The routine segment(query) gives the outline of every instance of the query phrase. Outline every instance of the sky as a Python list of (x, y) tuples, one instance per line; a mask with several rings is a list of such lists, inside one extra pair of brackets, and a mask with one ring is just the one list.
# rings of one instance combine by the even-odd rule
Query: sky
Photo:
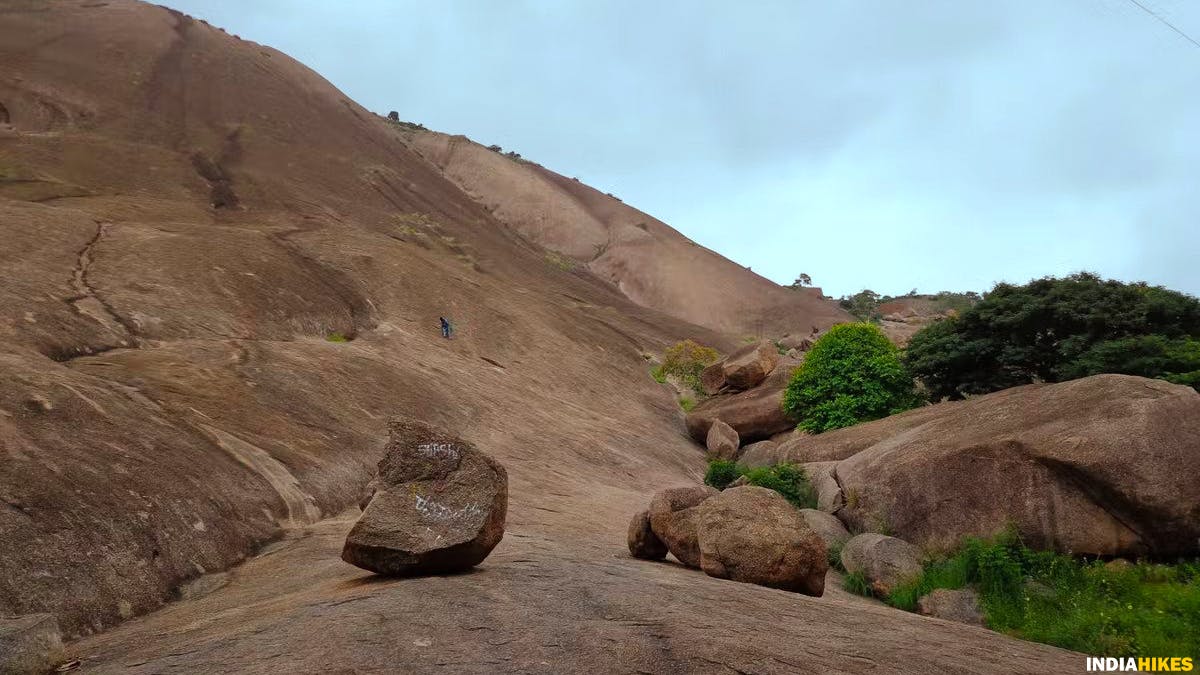
[[(559, 173), (576, 177), (668, 223), (689, 237), (784, 285), (806, 272), (827, 293), (988, 290), (993, 284), (1089, 270), (1111, 278), (1146, 281), (1200, 295), (1200, 48), (1128, 0), (794, 0), (781, 1), (633, 0), (354, 0), (165, 0), (169, 5), (251, 40), (278, 48), (312, 68), (368, 109), (513, 150)], [(1200, 1), (1140, 0), (1141, 5), (1200, 41)]]

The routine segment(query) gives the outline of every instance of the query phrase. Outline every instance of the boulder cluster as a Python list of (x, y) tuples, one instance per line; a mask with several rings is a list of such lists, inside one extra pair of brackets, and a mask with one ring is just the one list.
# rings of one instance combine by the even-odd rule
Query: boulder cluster
[(708, 486), (670, 488), (654, 494), (647, 511), (636, 514), (631, 521), (628, 533), (628, 547), (633, 556), (649, 560), (661, 560), (669, 553), (684, 565), (702, 570), (710, 576), (756, 584), (818, 596), (823, 593), (830, 540), (847, 537), (844, 528), (830, 536), (829, 523), (823, 520), (827, 514), (796, 509), (778, 493), (764, 488), (746, 485), (720, 491)]
[[(682, 563), (716, 576), (820, 596), (830, 549), (847, 573), (860, 576), (871, 592), (881, 597), (920, 574), (925, 556), (952, 550), (967, 536), (988, 537), (1014, 526), (1026, 545), (1075, 555), (1165, 558), (1200, 555), (1200, 399), (1190, 387), (1132, 376), (1102, 375), (1061, 383), (1023, 386), (959, 402), (932, 405), (881, 420), (815, 436), (801, 433), (761, 441), (786, 425), (766, 422), (768, 406), (777, 408), (793, 364), (763, 343), (746, 348), (704, 371), (716, 394), (688, 415), (688, 430), (713, 459), (735, 460), (748, 468), (787, 463), (802, 466), (817, 496), (818, 510), (797, 509), (775, 492), (736, 481), (723, 491), (701, 486), (668, 489), (655, 494), (648, 511), (635, 516), (629, 532), (629, 549), (635, 557), (658, 560), (670, 553)], [(971, 589), (936, 591), (918, 601), (920, 613), (972, 624), (983, 624), (977, 597)], [(771, 402), (754, 414), (745, 414), (751, 400)]]
[(775, 344), (765, 341), (748, 345), (732, 353), (723, 360), (704, 369), (701, 374), (701, 385), (708, 397), (693, 408), (684, 419), (688, 433), (698, 443), (707, 444), (715, 422), (722, 422), (715, 440), (726, 439), (716, 450), (710, 449), (717, 458), (731, 459), (739, 444), (767, 439), (795, 428), (796, 422), (786, 415), (781, 406), (783, 393), (795, 368), (800, 365), (801, 359), (780, 354)]
[(507, 475), (503, 466), (462, 439), (438, 431), (423, 423), (404, 419), (390, 424), (390, 441), (362, 503), (364, 511), (348, 535), (341, 555), (345, 562), (384, 575), (409, 575), (460, 572), (481, 563), (503, 537), (507, 505)]

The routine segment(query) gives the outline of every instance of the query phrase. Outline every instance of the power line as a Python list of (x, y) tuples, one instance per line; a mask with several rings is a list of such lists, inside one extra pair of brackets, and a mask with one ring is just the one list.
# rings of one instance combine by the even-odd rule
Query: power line
[(1200, 42), (1188, 35), (1161, 16), (1150, 9), (1137, 0), (1128, 0), (1133, 4), (1148, 14), (1197, 47), (1200, 47)]

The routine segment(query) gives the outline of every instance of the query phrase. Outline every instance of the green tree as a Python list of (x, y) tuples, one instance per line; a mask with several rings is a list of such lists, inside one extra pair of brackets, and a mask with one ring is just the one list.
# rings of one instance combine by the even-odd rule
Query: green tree
[(815, 342), (785, 391), (783, 404), (785, 411), (800, 421), (799, 427), (812, 433), (818, 433), (884, 417), (917, 406), (920, 401), (914, 390), (913, 380), (901, 362), (898, 351), (878, 327), (867, 323), (837, 325)]
[(1039, 381), (1060, 381), (1106, 371), (1195, 382), (1195, 347), (1188, 345), (1200, 336), (1200, 301), (1188, 295), (1142, 283), (1125, 284), (1086, 272), (1059, 279), (1048, 277), (1023, 285), (999, 284), (981, 300), (955, 316), (926, 327), (911, 338), (905, 354), (906, 363), (935, 399), (961, 397)]
[(718, 361), (719, 355), (716, 350), (702, 345), (688, 338), (670, 347), (665, 351), (663, 361), (658, 370), (661, 375), (674, 375), (697, 392), (701, 390), (699, 378), (701, 372), (707, 366)]
[(879, 294), (869, 289), (864, 289), (858, 293), (840, 298), (839, 305), (857, 318), (863, 321), (878, 321), (879, 317), (878, 308), (882, 300)]

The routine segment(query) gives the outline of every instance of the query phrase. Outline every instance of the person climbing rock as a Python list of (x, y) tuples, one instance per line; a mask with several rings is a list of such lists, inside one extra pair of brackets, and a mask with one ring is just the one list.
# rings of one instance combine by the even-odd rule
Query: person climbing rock
[(451, 336), (451, 325), (449, 321), (444, 317), (439, 317), (442, 336), (448, 340)]

